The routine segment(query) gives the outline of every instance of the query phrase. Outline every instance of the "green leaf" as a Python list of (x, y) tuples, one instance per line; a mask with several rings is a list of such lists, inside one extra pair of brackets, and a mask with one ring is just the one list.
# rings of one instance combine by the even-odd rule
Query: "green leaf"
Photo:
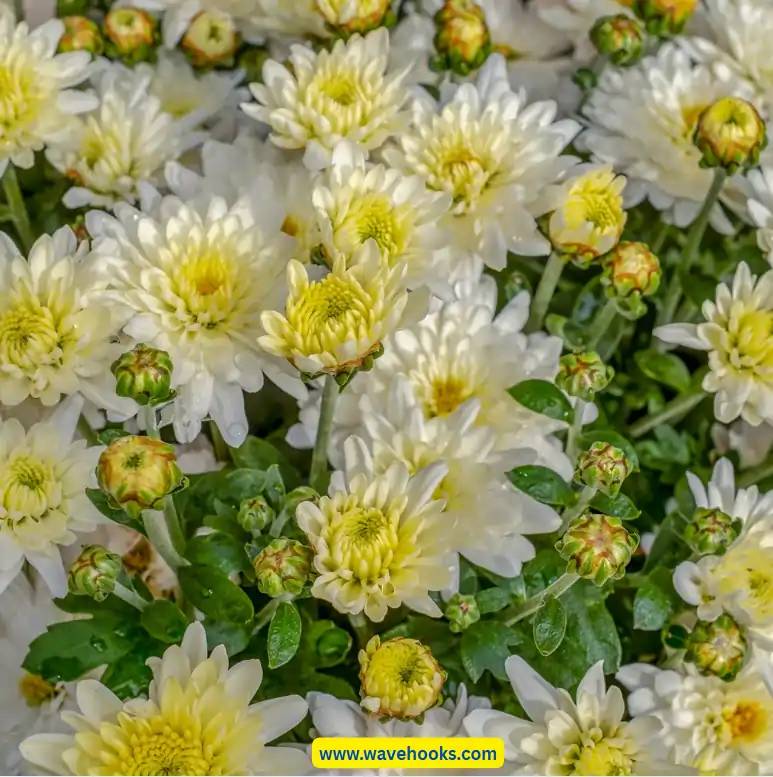
[(268, 664), (270, 669), (275, 669), (289, 662), (297, 652), (300, 644), (302, 625), (300, 614), (294, 604), (290, 602), (280, 602), (271, 620), (269, 627), (267, 644), (268, 654)]
[(634, 600), (633, 611), (634, 628), (646, 631), (658, 631), (664, 627), (674, 613), (678, 602), (678, 598), (672, 582), (672, 573), (669, 569), (659, 568), (650, 574), (646, 583), (638, 589)]
[(82, 596), (69, 593), (63, 598), (54, 599), (54, 604), (62, 611), (73, 614), (88, 614), (105, 618), (113, 617), (116, 622), (122, 622), (126, 623), (139, 620), (139, 613), (137, 609), (115, 596), (110, 596), (102, 602), (98, 602), (87, 596)]
[(479, 591), (475, 596), (479, 611), (481, 615), (499, 611), (513, 603), (513, 596), (507, 589), (496, 587)]
[(124, 511), (120, 509), (114, 509), (109, 505), (107, 497), (101, 490), (86, 488), (86, 494), (89, 499), (102, 515), (116, 523), (127, 526), (146, 536), (145, 528), (142, 522), (131, 517)]
[(109, 427), (100, 431), (97, 435), (97, 439), (99, 444), (107, 446), (108, 445), (115, 440), (126, 436), (130, 436), (131, 433), (127, 431), (122, 427), (118, 428), (113, 427)]
[(326, 668), (338, 665), (344, 661), (352, 646), (352, 638), (349, 632), (338, 627), (330, 620), (307, 622), (303, 629), (304, 657), (312, 666), (319, 668)]
[(166, 646), (164, 643), (146, 637), (135, 644), (130, 652), (108, 666), (99, 681), (107, 687), (123, 700), (133, 699), (147, 695), (148, 687), (153, 674), (146, 664), (147, 659), (152, 656), (161, 656)]
[(714, 300), (716, 295), (717, 287), (717, 279), (698, 273), (692, 272), (685, 279), (686, 283), (683, 283), (684, 293), (688, 297), (699, 310), (707, 299)]
[(521, 382), (508, 389), (508, 393), (519, 403), (532, 411), (566, 423), (571, 423), (573, 419), (573, 408), (565, 394), (554, 384), (547, 381), (535, 379), (530, 379)]
[(641, 512), (625, 494), (619, 493), (614, 496), (610, 496), (597, 492), (591, 500), (590, 506), (602, 514), (614, 517), (620, 518), (621, 520), (632, 521), (636, 519), (640, 516)]
[(152, 637), (167, 643), (175, 643), (181, 641), (188, 625), (188, 619), (176, 604), (166, 599), (157, 599), (142, 611), (140, 620), (142, 625)]
[(679, 512), (671, 512), (662, 522), (646, 560), (644, 568), (644, 572), (650, 572), (660, 565), (673, 569), (682, 561), (687, 560), (693, 552), (683, 538), (683, 534), (687, 521)]
[(568, 506), (576, 502), (576, 495), (568, 484), (553, 470), (546, 467), (534, 465), (524, 465), (511, 470), (508, 474), (511, 483), (518, 489), (539, 502), (551, 505)]
[(231, 449), (232, 460), (236, 466), (241, 468), (265, 471), (273, 465), (277, 465), (281, 473), (284, 485), (289, 491), (302, 484), (302, 480), (297, 470), (278, 449), (265, 440), (249, 436), (240, 447)]
[(283, 509), (286, 495), (286, 491), (279, 466), (273, 463), (266, 471), (266, 481), (262, 492), (272, 508), (278, 513)]
[(236, 519), (235, 515), (208, 515), (204, 517), (203, 524), (209, 528), (213, 529), (217, 532), (227, 534), (243, 543), (247, 542), (250, 538), (250, 534), (243, 529)]
[(542, 656), (549, 656), (556, 651), (564, 639), (567, 627), (567, 613), (560, 600), (552, 597), (538, 610), (533, 619), (533, 636), (535, 645)]
[(241, 588), (230, 581), (227, 575), (216, 568), (196, 564), (188, 566), (184, 566), (179, 569), (178, 576), (183, 591), (194, 606), (206, 615), (217, 620), (223, 620), (235, 623), (246, 623), (254, 617), (254, 610), (251, 600)]
[(690, 370), (681, 358), (672, 353), (664, 353), (653, 349), (637, 352), (633, 358), (639, 368), (646, 376), (679, 392), (687, 391), (690, 386), (691, 377)]
[(655, 440), (650, 439), (642, 441), (637, 444), (637, 450), (643, 464), (648, 468), (671, 472), (676, 464), (683, 467), (689, 466), (691, 457), (689, 443), (689, 435), (685, 432), (678, 432), (668, 425), (660, 425), (654, 429)]
[(498, 680), (507, 681), (507, 676), (504, 669), (505, 661), (511, 653), (509, 646), (517, 642), (513, 631), (505, 625), (497, 621), (479, 621), (463, 632), (461, 643), (461, 659), (465, 670), (473, 682), (477, 682), (486, 670), (490, 671)]
[(630, 462), (635, 472), (639, 469), (639, 459), (636, 449), (632, 443), (624, 437), (615, 431), (610, 429), (591, 429), (584, 431), (580, 438), (581, 447), (585, 449), (589, 448), (593, 442), (605, 442), (613, 445), (623, 451)]
[(301, 679), (304, 684), (308, 689), (325, 693), (332, 695), (339, 699), (344, 699), (352, 701), (359, 702), (360, 697), (351, 685), (344, 679), (331, 675), (319, 672), (312, 671), (304, 673)]
[(241, 623), (234, 623), (226, 621), (219, 621), (208, 618), (204, 621), (204, 626), (210, 651), (215, 647), (222, 644), (230, 658), (244, 651), (251, 639), (253, 627), (251, 622)]
[(430, 618), (425, 616), (409, 615), (403, 622), (381, 634), (382, 640), (391, 639), (395, 637), (409, 637), (419, 640), (429, 647), (434, 657), (439, 658), (456, 652), (460, 638), (451, 632), (446, 621)]
[(222, 483), (218, 485), (216, 494), (219, 499), (233, 504), (236, 508), (245, 499), (251, 498), (260, 494), (265, 485), (266, 479), (266, 472), (250, 469), (237, 469), (227, 473)]
[(229, 534), (217, 531), (206, 535), (199, 535), (191, 538), (186, 545), (185, 557), (193, 563), (217, 568), (226, 574), (243, 573), (249, 577), (253, 576), (253, 569), (244, 547), (244, 542)]

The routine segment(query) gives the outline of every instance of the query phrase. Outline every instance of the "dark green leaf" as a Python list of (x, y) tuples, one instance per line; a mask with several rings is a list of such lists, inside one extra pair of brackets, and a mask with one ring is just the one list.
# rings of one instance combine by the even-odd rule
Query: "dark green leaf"
[(554, 384), (547, 381), (535, 379), (530, 379), (521, 382), (508, 389), (508, 393), (518, 402), (532, 411), (570, 424), (573, 419), (573, 408), (565, 394)]
[(303, 630), (304, 652), (304, 659), (317, 668), (326, 668), (338, 665), (344, 661), (352, 645), (352, 638), (349, 632), (336, 626), (331, 620), (307, 622)]
[(210, 651), (218, 645), (224, 645), (228, 656), (232, 657), (243, 651), (247, 646), (252, 635), (253, 626), (251, 622), (241, 623), (234, 623), (226, 621), (219, 621), (208, 618), (204, 621), (204, 626)]
[(652, 349), (636, 353), (634, 358), (637, 365), (644, 374), (654, 380), (670, 387), (679, 392), (687, 391), (690, 386), (691, 377), (689, 367), (674, 353), (665, 353)]
[(297, 470), (287, 459), (283, 454), (267, 441), (251, 436), (238, 448), (232, 448), (231, 453), (234, 464), (238, 467), (249, 469), (265, 471), (272, 465), (277, 465), (281, 472), (284, 485), (288, 491), (301, 485), (302, 480)]
[(158, 599), (146, 607), (141, 614), (141, 621), (142, 625), (152, 637), (167, 643), (175, 643), (181, 641), (188, 625), (187, 618), (177, 605), (167, 599)]
[(692, 552), (689, 546), (683, 538), (683, 533), (688, 521), (678, 512), (673, 512), (666, 516), (658, 531), (645, 563), (644, 571), (649, 572), (661, 565), (674, 569), (680, 562), (688, 559)]
[(460, 638), (451, 632), (446, 621), (430, 618), (425, 616), (409, 615), (403, 622), (381, 634), (382, 640), (398, 637), (407, 637), (418, 639), (428, 646), (432, 652), (434, 657), (439, 659), (455, 652)]
[(106, 619), (112, 616), (116, 622), (122, 622), (126, 623), (139, 621), (139, 613), (137, 609), (115, 596), (110, 596), (102, 602), (98, 602), (87, 596), (81, 596), (69, 593), (64, 598), (54, 599), (54, 604), (62, 611), (73, 614), (88, 614), (101, 617)]
[(242, 589), (230, 581), (226, 574), (215, 568), (196, 564), (179, 568), (178, 575), (182, 589), (193, 605), (207, 616), (219, 620), (223, 620), (235, 623), (246, 623), (254, 617), (254, 610), (251, 600)]
[(250, 534), (243, 529), (236, 519), (235, 515), (231, 516), (227, 515), (207, 515), (204, 519), (203, 524), (208, 527), (235, 538), (243, 543), (247, 542), (250, 538)]
[(668, 471), (673, 470), (674, 465), (688, 466), (690, 462), (689, 436), (684, 432), (679, 433), (669, 426), (661, 425), (654, 430), (655, 440), (649, 439), (638, 443), (636, 447), (642, 462), (647, 468)]
[(216, 493), (219, 498), (237, 506), (245, 499), (251, 498), (261, 493), (266, 481), (266, 472), (250, 469), (238, 469), (227, 473), (223, 482), (219, 485)]
[(290, 602), (280, 602), (271, 620), (269, 627), (267, 644), (268, 654), (268, 664), (270, 669), (275, 669), (289, 662), (297, 652), (300, 644), (302, 625), (300, 614), (294, 604)]
[(161, 656), (166, 646), (161, 642), (146, 637), (137, 642), (130, 652), (108, 666), (99, 680), (120, 698), (124, 700), (133, 699), (147, 695), (149, 683), (152, 678), (152, 672), (146, 664), (147, 658), (154, 656)]
[(343, 679), (335, 676), (319, 672), (312, 671), (304, 673), (301, 679), (305, 687), (311, 690), (322, 692), (332, 695), (339, 699), (344, 699), (352, 701), (359, 702), (359, 697), (357, 693), (349, 683)]
[(614, 496), (610, 496), (597, 492), (591, 500), (590, 505), (599, 512), (605, 515), (619, 518), (622, 520), (631, 521), (636, 519), (640, 516), (641, 512), (625, 494), (619, 493)]
[(476, 602), (481, 615), (499, 611), (513, 603), (513, 596), (510, 592), (503, 588), (496, 587), (480, 591), (476, 595)]
[(567, 627), (567, 613), (559, 599), (551, 598), (538, 610), (533, 619), (533, 636), (535, 645), (542, 656), (549, 656), (555, 652), (563, 641)]
[(672, 584), (672, 573), (669, 569), (659, 568), (651, 573), (646, 583), (638, 589), (634, 600), (633, 611), (634, 628), (646, 631), (658, 631), (666, 625), (673, 614), (678, 601), (678, 597)]
[(188, 541), (186, 548), (185, 557), (193, 563), (208, 566), (216, 567), (226, 574), (243, 573), (250, 577), (253, 573), (252, 567), (244, 547), (244, 542), (229, 534), (221, 532), (214, 532), (210, 534), (195, 536)]
[(487, 669), (499, 680), (506, 681), (507, 677), (504, 668), (504, 663), (511, 653), (508, 647), (518, 641), (512, 630), (504, 624), (497, 621), (480, 621), (474, 624), (463, 633), (461, 641), (461, 658), (465, 670), (473, 682), (477, 682)]
[(701, 308), (704, 302), (708, 299), (714, 300), (717, 288), (717, 280), (705, 275), (692, 272), (685, 278), (686, 282), (683, 286), (685, 294), (693, 303), (697, 308)]
[(474, 567), (462, 558), (460, 565), (459, 594), (468, 595), (474, 595), (478, 588), (478, 581), (477, 574)]
[(546, 467), (534, 465), (526, 465), (515, 468), (508, 473), (508, 477), (514, 486), (534, 499), (544, 504), (566, 506), (573, 504), (576, 500), (576, 496), (569, 485), (553, 470)]
[(126, 431), (123, 427), (117, 428), (109, 427), (102, 430), (97, 434), (97, 441), (102, 445), (108, 445), (115, 440), (125, 436), (129, 436), (130, 432)]
[(593, 442), (605, 442), (613, 445), (623, 451), (630, 462), (634, 470), (639, 470), (639, 460), (636, 449), (632, 443), (620, 434), (610, 429), (590, 429), (583, 432), (580, 438), (580, 443), (582, 448), (589, 448)]
[(115, 509), (110, 506), (106, 495), (100, 489), (86, 489), (86, 495), (92, 503), (100, 512), (104, 516), (116, 523), (127, 526), (144, 535), (146, 534), (144, 526), (142, 522), (131, 517), (124, 511)]
[(265, 497), (275, 512), (279, 513), (283, 508), (286, 495), (286, 491), (279, 466), (273, 463), (266, 472), (266, 480), (263, 492)]

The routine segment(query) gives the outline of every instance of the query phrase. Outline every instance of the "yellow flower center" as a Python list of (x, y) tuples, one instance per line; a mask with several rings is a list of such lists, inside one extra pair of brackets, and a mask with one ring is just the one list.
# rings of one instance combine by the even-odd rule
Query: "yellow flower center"
[(472, 395), (471, 389), (462, 379), (451, 376), (434, 381), (431, 385), (431, 392), (425, 403), (425, 412), (428, 417), (447, 417)]
[(19, 60), (12, 63), (0, 65), (0, 150), (11, 150), (15, 145), (14, 141), (25, 133), (36, 120), (50, 92), (45, 81), (31, 68), (24, 66), (23, 61)]
[(723, 711), (723, 717), (729, 727), (731, 737), (734, 744), (739, 743), (749, 744), (756, 741), (767, 732), (768, 724), (768, 718), (767, 713), (759, 703), (752, 701), (739, 702), (732, 709)]
[(5, 313), (0, 318), (0, 363), (7, 367), (12, 366), (20, 370), (29, 378), (35, 378), (42, 367), (61, 365), (65, 349), (77, 344), (77, 337), (57, 319), (55, 315), (49, 308), (40, 306), (35, 300), (25, 300)]
[(30, 707), (39, 707), (55, 699), (62, 689), (47, 681), (40, 676), (28, 673), (25, 673), (19, 683), (19, 689), (22, 696)]
[(632, 775), (633, 761), (618, 748), (611, 745), (603, 739), (597, 742), (581, 747), (579, 757), (573, 762), (574, 769), (573, 774), (578, 775), (608, 776), (617, 775)]
[(751, 370), (759, 373), (761, 377), (768, 378), (773, 364), (773, 311), (746, 309), (731, 317), (728, 323), (728, 366), (737, 371)]
[(439, 154), (436, 175), (430, 179), (431, 188), (450, 193), (456, 206), (456, 213), (462, 213), (473, 208), (474, 204), (488, 185), (491, 175), (487, 169), (486, 162), (472, 149), (464, 145), (460, 143), (444, 150)]
[(350, 76), (340, 76), (334, 77), (326, 81), (319, 85), (320, 90), (328, 97), (340, 106), (350, 106), (357, 100), (357, 85), (354, 79)]
[(106, 21), (109, 31), (114, 37), (122, 39), (121, 43), (126, 48), (138, 46), (142, 43), (151, 44), (153, 40), (153, 20), (143, 11), (132, 8), (114, 10), (108, 14)]
[(755, 623), (773, 623), (773, 548), (766, 548), (741, 545), (730, 550), (723, 556), (714, 573), (720, 593), (726, 596), (740, 595), (737, 602), (751, 617)]
[(62, 501), (62, 488), (51, 465), (25, 454), (20, 454), (5, 463), (0, 474), (0, 504), (6, 511), (5, 519), (8, 524), (15, 523), (23, 524), (28, 519), (37, 520), (44, 517), (49, 510), (59, 507)]

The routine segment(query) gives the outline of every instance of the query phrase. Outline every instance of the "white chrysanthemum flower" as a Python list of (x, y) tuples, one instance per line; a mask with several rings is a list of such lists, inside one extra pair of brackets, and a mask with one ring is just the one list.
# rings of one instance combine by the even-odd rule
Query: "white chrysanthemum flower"
[(738, 454), (741, 470), (757, 466), (763, 462), (773, 447), (773, 427), (769, 424), (761, 424), (755, 427), (745, 421), (739, 420), (728, 426), (717, 424), (712, 427), (712, 438), (717, 449), (721, 454), (732, 450)]
[(656, 740), (663, 726), (653, 715), (639, 716), (628, 722), (624, 722), (625, 704), (622, 693), (618, 687), (606, 688), (602, 660), (590, 668), (577, 688), (576, 703), (566, 690), (555, 688), (544, 680), (520, 656), (512, 656), (505, 661), (505, 668), (519, 703), (529, 717), (527, 721), (496, 710), (477, 710), (468, 715), (465, 724), (471, 736), (500, 737), (504, 740), (505, 760), (511, 762), (517, 773), (535, 775), (672, 774), (669, 765), (655, 758)]
[(116, 205), (116, 218), (93, 211), (87, 218), (88, 231), (95, 237), (94, 249), (96, 266), (111, 286), (97, 298), (130, 305), (133, 314), (124, 330), (133, 339), (169, 352), (174, 365), (173, 383), (179, 394), (170, 408), (178, 442), (190, 442), (199, 434), (202, 420), (210, 416), (230, 445), (239, 446), (249, 431), (241, 391), (258, 392), (265, 375), (294, 395), (302, 396), (306, 391), (283, 363), (267, 356), (257, 347), (261, 312), (281, 303), (290, 240), (278, 232), (284, 216), (276, 203), (267, 200), (263, 209), (256, 210), (243, 200), (229, 207), (223, 199), (209, 195), (184, 202), (175, 197), (163, 198), (150, 187), (143, 189), (142, 211), (125, 204)]
[[(385, 719), (367, 712), (358, 703), (340, 699), (326, 693), (312, 692), (306, 695), (313, 724), (313, 733), (318, 737), (353, 737), (386, 738), (465, 737), (464, 719), (473, 709), (490, 709), (490, 701), (482, 697), (468, 697), (466, 688), (462, 683), (459, 687), (456, 699), (447, 699), (442, 706), (433, 707), (425, 712), (421, 723), (394, 719)], [(352, 769), (351, 774), (357, 777), (389, 777), (403, 775), (404, 771), (398, 768), (388, 769)], [(332, 772), (319, 771), (323, 774)]]
[(757, 239), (760, 249), (765, 253), (768, 263), (773, 266), (773, 167), (763, 166), (758, 170), (750, 170), (747, 174), (746, 179), (750, 188), (749, 197), (746, 203), (746, 208), (752, 221), (757, 228)]
[(364, 613), (372, 621), (381, 622), (389, 609), (404, 605), (427, 615), (438, 618), (442, 613), (428, 593), (444, 589), (451, 580), (446, 558), (449, 549), (442, 517), (443, 502), (433, 499), (433, 493), (447, 472), (447, 465), (435, 462), (411, 477), (405, 464), (396, 462), (382, 475), (375, 475), (373, 459), (361, 439), (350, 436), (345, 445), (345, 473), (334, 472), (328, 496), (322, 497), (318, 505), (311, 501), (300, 503), (296, 515), (298, 524), (307, 535), (315, 552), (314, 567), (318, 574), (312, 586), (312, 595), (331, 603), (339, 612), (351, 614)]
[(38, 399), (46, 406), (54, 405), (64, 396), (80, 393), (99, 407), (118, 411), (130, 412), (135, 403), (117, 398), (110, 365), (123, 349), (113, 341), (128, 317), (128, 310), (121, 300), (111, 304), (93, 304), (86, 298), (106, 285), (95, 272), (87, 241), (78, 246), (75, 236), (67, 226), (50, 236), (44, 235), (35, 242), (26, 260), (8, 238), (0, 239), (0, 403), (15, 406), (30, 397)]
[(86, 79), (90, 71), (91, 55), (83, 51), (55, 55), (59, 40), (65, 29), (60, 19), (50, 20), (31, 32), (25, 22), (16, 23), (13, 12), (7, 6), (0, 6), (0, 70), (3, 74), (3, 87), (0, 96), (0, 109), (2, 116), (2, 136), (0, 140), (0, 177), (9, 162), (18, 167), (27, 168), (34, 166), (34, 152), (69, 141), (73, 128), (73, 115), (90, 110), (97, 105), (97, 98), (91, 93), (72, 89)]
[(520, 574), (522, 564), (535, 556), (534, 546), (522, 535), (547, 533), (559, 529), (560, 519), (555, 511), (512, 487), (504, 473), (517, 463), (525, 463), (520, 455), (512, 462), (494, 452), (496, 433), (490, 426), (474, 426), (481, 409), (481, 401), (476, 398), (468, 400), (446, 417), (426, 419), (422, 408), (416, 405), (412, 388), (406, 376), (399, 374), (389, 388), (387, 397), (373, 408), (367, 395), (362, 399), (364, 423), (371, 439), (376, 472), (383, 473), (396, 461), (403, 462), (412, 473), (436, 461), (444, 461), (448, 466), (449, 472), (438, 487), (434, 497), (444, 499), (448, 531), (448, 545), (475, 564), (510, 579)]
[(260, 34), (272, 37), (279, 36), (291, 39), (308, 37), (322, 39), (330, 37), (330, 32), (320, 8), (320, 3), (325, 0), (257, 0), (259, 7), (259, 12), (250, 16), (250, 28)]
[(27, 432), (17, 419), (0, 420), (0, 592), (5, 589), (21, 570), (25, 560), (37, 569), (54, 595), (63, 597), (67, 590), (66, 576), (59, 547), (72, 545), (77, 539), (76, 532), (92, 532), (103, 519), (84, 492), (87, 487), (96, 487), (95, 468), (100, 451), (98, 447), (87, 448), (85, 441), (72, 441), (82, 406), (82, 399), (73, 397), (60, 404), (48, 419), (31, 427)]
[(773, 700), (756, 666), (751, 664), (734, 680), (728, 682), (713, 676), (702, 676), (691, 666), (685, 666), (681, 673), (644, 664), (622, 666), (616, 677), (630, 692), (628, 703), (632, 715), (654, 715), (665, 724), (659, 746), (670, 753), (678, 765), (696, 768), (703, 774), (752, 775), (769, 774), (773, 768)]
[[(595, 158), (613, 164), (618, 171), (627, 174), (626, 203), (631, 206), (647, 198), (656, 209), (665, 212), (665, 218), (680, 228), (688, 226), (697, 216), (709, 191), (714, 173), (699, 166), (703, 155), (693, 143), (693, 135), (700, 112), (721, 97), (734, 96), (749, 97), (749, 85), (741, 82), (727, 69), (695, 64), (687, 53), (671, 42), (662, 46), (656, 55), (648, 57), (632, 68), (605, 68), (583, 111), (592, 124), (580, 137), (579, 143), (592, 152)], [(711, 224), (718, 231), (729, 234), (733, 227), (719, 203), (711, 211)]]
[(71, 713), (64, 719), (77, 733), (66, 735), (46, 734), (29, 737), (21, 746), (22, 755), (34, 765), (59, 775), (78, 775), (99, 773), (124, 774), (230, 774), (275, 775), (304, 773), (311, 767), (307, 755), (299, 749), (265, 745), (298, 724), (307, 715), (307, 704), (300, 696), (287, 696), (250, 704), (260, 685), (263, 673), (260, 660), (244, 660), (230, 668), (225, 646), (219, 644), (208, 659), (205, 629), (199, 622), (189, 625), (181, 645), (168, 647), (162, 658), (150, 658), (147, 662), (153, 673), (148, 699), (137, 698), (125, 702), (96, 680), (82, 680), (77, 687), (77, 700), (82, 714)]
[(338, 258), (348, 260), (367, 240), (374, 239), (381, 254), (392, 267), (404, 262), (407, 267), (407, 281), (410, 288), (425, 283), (431, 287), (447, 285), (443, 272), (435, 269), (433, 259), (444, 243), (445, 233), (437, 227), (438, 220), (446, 213), (452, 200), (447, 194), (427, 190), (421, 177), (403, 175), (397, 170), (380, 165), (366, 165), (364, 156), (351, 144), (345, 141), (336, 147), (327, 177), (314, 188), (313, 201), (318, 217), (322, 242), (331, 263)]
[(203, 140), (207, 135), (187, 132), (187, 126), (162, 110), (160, 100), (149, 92), (153, 70), (149, 68), (135, 71), (114, 63), (94, 78), (100, 97), (100, 104), (92, 113), (78, 120), (78, 129), (69, 145), (48, 149), (47, 157), (51, 164), (76, 184), (63, 197), (66, 207), (77, 208), (87, 205), (110, 206), (121, 200), (135, 202), (138, 197), (138, 187), (141, 182), (157, 182), (165, 164)]
[(272, 60), (267, 61), (263, 69), (264, 83), (250, 86), (258, 104), (246, 103), (242, 106), (248, 115), (272, 127), (271, 140), (279, 147), (289, 149), (305, 149), (304, 163), (311, 169), (321, 169), (329, 164), (333, 150), (340, 141), (346, 139), (368, 152), (380, 147), (390, 136), (403, 129), (406, 118), (402, 108), (410, 94), (401, 84), (407, 70), (393, 71), (388, 69), (389, 33), (383, 27), (363, 37), (354, 34), (348, 41), (338, 41), (331, 51), (316, 53), (310, 48), (298, 45), (291, 47), (290, 69)]
[(0, 597), (0, 712), (0, 768), (5, 775), (25, 774), (24, 763), (18, 748), (21, 741), (32, 733), (67, 730), (57, 714), (60, 710), (73, 708), (75, 700), (73, 683), (52, 683), (23, 669), (22, 665), (32, 641), (46, 630), (47, 626), (65, 617), (63, 612), (54, 607), (49, 590), (43, 585), (33, 585), (21, 574)]
[(360, 366), (365, 359), (378, 354), (385, 337), (400, 326), (405, 318), (409, 295), (403, 288), (405, 264), (390, 269), (374, 240), (369, 239), (355, 253), (348, 262), (341, 257), (335, 260), (333, 270), (319, 280), (310, 280), (306, 267), (293, 259), (287, 268), (289, 291), (284, 315), (275, 311), (265, 311), (260, 318), (266, 333), (258, 339), (259, 345), (269, 353), (289, 361), (301, 372), (313, 375), (322, 372), (336, 374), (348, 368)]
[(773, 326), (773, 269), (760, 277), (752, 275), (748, 265), (742, 261), (736, 270), (731, 290), (724, 282), (718, 286), (715, 301), (708, 300), (703, 303), (702, 312), (705, 322), (700, 324), (678, 323), (655, 328), (654, 334), (663, 341), (709, 352), (708, 358), (710, 371), (703, 380), (703, 389), (715, 394), (714, 413), (719, 422), (728, 423), (740, 417), (754, 425), (773, 420), (773, 341), (770, 336)]
[[(449, 87), (452, 97), (438, 105), (428, 95), (414, 101), (412, 128), (397, 138), (399, 147), (384, 150), (384, 157), (390, 165), (407, 173), (424, 177), (428, 188), (449, 193), (455, 202), (442, 223), (452, 234), (449, 250), (456, 254), (455, 264), (464, 266), (472, 255), (495, 269), (505, 268), (508, 250), (523, 255), (547, 255), (550, 250), (550, 243), (539, 231), (531, 209), (545, 188), (577, 160), (560, 154), (580, 128), (573, 120), (554, 121), (557, 109), (555, 103), (545, 102), (526, 105), (526, 92), (514, 93), (510, 88), (502, 55), (491, 55), (479, 72), (476, 85), (465, 84), (455, 89)], [(448, 281), (453, 282), (458, 278), (451, 274)]]

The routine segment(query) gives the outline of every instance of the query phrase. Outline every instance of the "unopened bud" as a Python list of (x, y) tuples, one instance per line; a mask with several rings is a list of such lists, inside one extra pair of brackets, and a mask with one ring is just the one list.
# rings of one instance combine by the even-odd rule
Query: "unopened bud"
[(608, 297), (617, 301), (619, 311), (631, 318), (638, 318), (646, 312), (646, 306), (641, 298), (653, 295), (658, 289), (661, 278), (661, 269), (659, 260), (649, 249), (646, 244), (638, 242), (621, 242), (605, 259), (602, 281)]
[(95, 56), (100, 55), (104, 49), (104, 40), (98, 25), (91, 20), (83, 16), (69, 16), (62, 19), (65, 29), (58, 45), (58, 51), (64, 53), (78, 51), (86, 51)]
[(599, 18), (590, 30), (590, 38), (599, 53), (607, 57), (614, 66), (631, 66), (640, 60), (644, 52), (646, 36), (645, 31), (640, 22), (625, 15), (621, 15), (607, 16)]
[(118, 576), (123, 568), (120, 556), (107, 550), (99, 545), (90, 545), (85, 547), (70, 568), (68, 574), (68, 588), (72, 594), (89, 596), (98, 602), (104, 601), (114, 590)]
[(609, 443), (597, 440), (586, 452), (580, 456), (574, 477), (576, 481), (585, 485), (596, 488), (601, 492), (610, 496), (615, 496), (619, 491), (621, 486), (632, 470), (631, 464), (623, 451)]
[(739, 534), (742, 526), (741, 521), (733, 518), (717, 508), (697, 508), (684, 531), (684, 537), (687, 543), (697, 552), (703, 555), (722, 555), (729, 546), (735, 541)]
[(268, 527), (273, 521), (276, 514), (263, 495), (259, 495), (255, 497), (246, 499), (241, 502), (238, 514), (237, 519), (242, 528), (254, 535), (258, 534)]
[(704, 110), (699, 116), (694, 135), (694, 143), (702, 153), (701, 166), (709, 168), (723, 167), (731, 176), (739, 170), (756, 166), (759, 162), (760, 153), (767, 145), (766, 126), (755, 107), (750, 103), (739, 98), (727, 97), (718, 100)]
[(273, 598), (286, 595), (299, 596), (309, 579), (314, 555), (312, 549), (297, 541), (284, 538), (279, 538), (274, 540), (254, 558), (253, 563), (258, 589), (263, 593)]
[(400, 637), (382, 642), (376, 635), (359, 654), (362, 707), (375, 715), (408, 720), (418, 717), (438, 703), (446, 676), (428, 647), (414, 639)]
[(613, 368), (604, 364), (596, 352), (585, 352), (565, 354), (559, 361), (559, 372), (555, 381), (559, 388), (571, 396), (577, 397), (586, 401), (592, 401), (596, 393), (605, 389), (615, 375)]
[(687, 639), (685, 660), (694, 663), (702, 674), (716, 676), (725, 681), (733, 680), (743, 667), (746, 654), (746, 640), (737, 623), (728, 614), (722, 614), (713, 622), (698, 621)]
[(116, 380), (116, 392), (118, 396), (134, 399), (141, 406), (153, 406), (171, 401), (176, 394), (171, 388), (173, 365), (169, 354), (165, 351), (139, 344), (118, 358), (111, 366), (111, 370)]
[(317, 4), (330, 29), (335, 33), (344, 37), (357, 33), (363, 35), (382, 26), (392, 27), (396, 21), (396, 15), (391, 7), (393, 0), (356, 0), (352, 2), (342, 3), (338, 0), (317, 0)]
[(159, 440), (143, 436), (133, 435), (114, 439), (101, 454), (96, 472), (100, 488), (107, 496), (112, 507), (123, 510), (133, 517), (139, 518), (144, 509), (160, 509), (165, 496), (172, 494), (186, 487), (188, 482), (177, 463), (174, 446)]
[(480, 620), (480, 614), (476, 599), (471, 595), (464, 595), (456, 593), (449, 601), (444, 612), (445, 617), (450, 621), (450, 630), (456, 634), (463, 631), (476, 622)]
[(464, 76), (481, 67), (491, 52), (491, 41), (484, 13), (478, 5), (470, 0), (446, 0), (443, 6), (435, 15), (436, 32), (434, 43), (437, 54), (430, 61), (430, 66), (433, 70), (440, 71), (450, 70)]
[(191, 21), (181, 41), (181, 46), (192, 65), (196, 67), (210, 67), (215, 66), (228, 67), (233, 66), (235, 54), (240, 44), (240, 36), (234, 21), (230, 15), (214, 10), (199, 12)]
[(290, 518), (294, 518), (298, 505), (307, 501), (317, 501), (320, 497), (319, 493), (309, 486), (301, 486), (287, 493), (284, 503), (284, 510)]
[(572, 521), (562, 539), (556, 543), (556, 549), (567, 562), (567, 573), (574, 573), (591, 580), (600, 587), (608, 580), (621, 578), (639, 542), (638, 534), (628, 532), (619, 518), (591, 513), (587, 513)]
[(106, 54), (112, 58), (120, 59), (129, 66), (144, 61), (154, 61), (160, 39), (157, 20), (145, 11), (134, 7), (118, 7), (109, 11), (105, 18), (103, 30), (106, 41)]
[(634, 0), (631, 6), (638, 17), (644, 21), (648, 32), (662, 37), (676, 35), (682, 32), (697, 6), (699, 0)]

